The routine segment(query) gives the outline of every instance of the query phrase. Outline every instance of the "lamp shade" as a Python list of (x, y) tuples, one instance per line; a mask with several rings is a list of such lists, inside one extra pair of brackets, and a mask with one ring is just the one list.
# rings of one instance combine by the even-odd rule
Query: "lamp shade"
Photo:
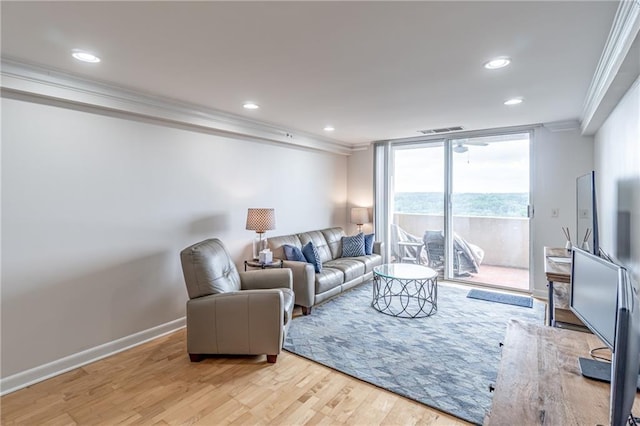
[(361, 225), (370, 222), (369, 213), (368, 209), (363, 207), (355, 207), (351, 209), (351, 223)]
[(263, 233), (268, 230), (272, 230), (275, 229), (275, 209), (271, 208), (249, 208), (248, 210), (246, 224), (246, 229), (255, 231), (259, 233)]

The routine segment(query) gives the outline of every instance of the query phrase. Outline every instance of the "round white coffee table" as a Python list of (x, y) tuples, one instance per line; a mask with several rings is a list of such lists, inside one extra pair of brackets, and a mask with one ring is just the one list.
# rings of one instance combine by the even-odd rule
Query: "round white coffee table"
[(391, 316), (405, 318), (418, 318), (431, 316), (437, 312), (437, 279), (438, 273), (432, 269), (425, 266), (414, 264), (395, 263), (382, 265), (374, 267), (373, 296), (371, 306), (380, 312)]

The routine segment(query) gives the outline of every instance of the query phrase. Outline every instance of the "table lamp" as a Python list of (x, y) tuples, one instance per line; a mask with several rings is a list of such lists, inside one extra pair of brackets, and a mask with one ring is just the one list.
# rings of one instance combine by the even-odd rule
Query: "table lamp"
[(249, 208), (248, 210), (246, 224), (246, 229), (255, 231), (257, 234), (253, 241), (253, 252), (252, 254), (254, 259), (259, 259), (259, 252), (267, 248), (267, 240), (263, 235), (266, 231), (275, 229), (275, 209), (271, 208)]
[(370, 223), (369, 213), (368, 209), (363, 207), (355, 207), (351, 209), (351, 222), (357, 225), (358, 229), (358, 233), (362, 232), (362, 227), (364, 223)]

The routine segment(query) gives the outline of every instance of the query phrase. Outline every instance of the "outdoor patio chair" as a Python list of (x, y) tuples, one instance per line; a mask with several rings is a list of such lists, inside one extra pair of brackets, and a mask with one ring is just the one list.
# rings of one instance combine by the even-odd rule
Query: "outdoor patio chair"
[(424, 243), (421, 238), (409, 233), (396, 224), (391, 224), (391, 256), (394, 261), (400, 263), (406, 263), (427, 264), (428, 260), (424, 248)]
[[(484, 253), (481, 249), (468, 243), (458, 235), (454, 234), (453, 265), (454, 276), (459, 277), (464, 277), (468, 276), (472, 273), (478, 273), (479, 269), (478, 257), (481, 262)], [(445, 243), (444, 232), (439, 230), (427, 230), (423, 238), (425, 250), (428, 258), (428, 266), (444, 275)], [(477, 253), (473, 253), (474, 249)]]

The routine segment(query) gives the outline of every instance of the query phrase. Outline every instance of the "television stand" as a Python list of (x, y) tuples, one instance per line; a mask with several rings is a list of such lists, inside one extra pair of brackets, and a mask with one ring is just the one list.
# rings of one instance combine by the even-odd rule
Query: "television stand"
[[(610, 386), (600, 381), (587, 379), (580, 374), (577, 358), (588, 356), (591, 350), (602, 346), (602, 342), (594, 335), (580, 332), (511, 320), (507, 326), (507, 330), (502, 349), (502, 356), (495, 385), (491, 410), (483, 423), (488, 426), (514, 424), (516, 418), (518, 424), (579, 425), (609, 424), (609, 408)], [(640, 393), (636, 398), (633, 413), (640, 413)]]

